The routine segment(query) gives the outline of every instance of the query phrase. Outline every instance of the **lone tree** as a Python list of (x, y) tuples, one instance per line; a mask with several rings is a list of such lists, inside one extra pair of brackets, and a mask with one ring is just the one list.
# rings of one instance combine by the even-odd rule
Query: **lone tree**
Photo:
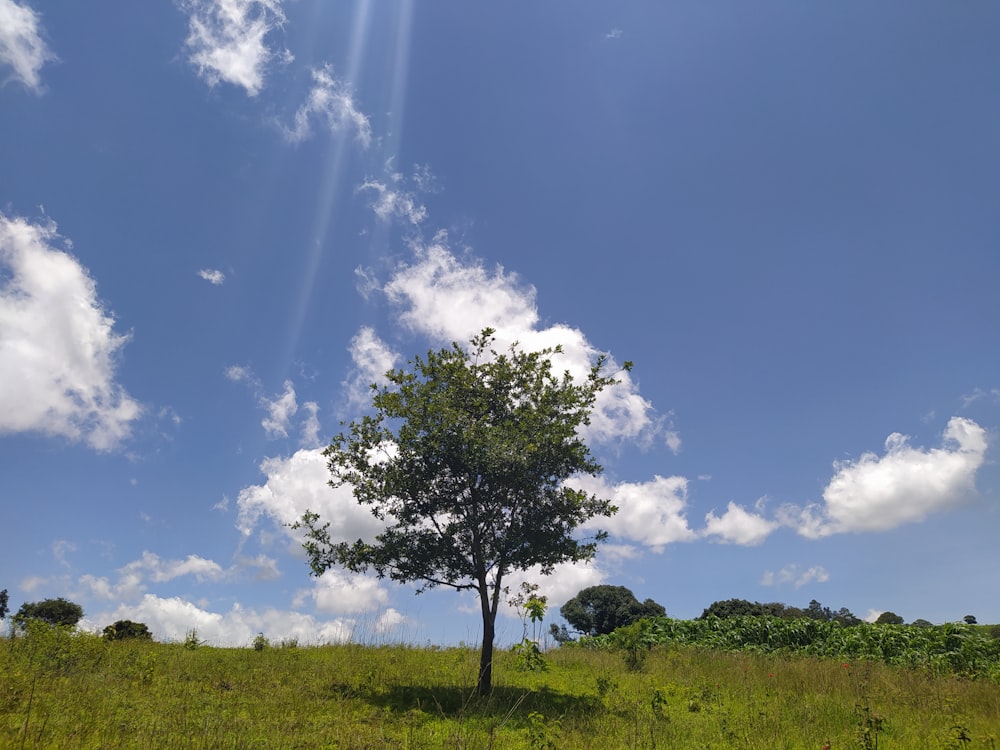
[(372, 541), (337, 541), (316, 513), (308, 512), (293, 527), (305, 529), (305, 548), (313, 575), (319, 576), (336, 564), (357, 573), (370, 569), (397, 582), (420, 582), (418, 593), (439, 586), (478, 593), (484, 630), (476, 692), (484, 696), (491, 688), (495, 622), (501, 595), (510, 574), (537, 566), (547, 575), (561, 562), (591, 560), (605, 532), (581, 541), (574, 532), (595, 516), (611, 516), (617, 509), (609, 501), (566, 486), (565, 480), (579, 474), (598, 475), (602, 470), (578, 432), (588, 421), (598, 392), (617, 381), (602, 374), (607, 358), (597, 358), (584, 382), (553, 374), (551, 358), (561, 348), (526, 353), (515, 344), (503, 353), (493, 350), (494, 330), (488, 328), (472, 339), (470, 351), (457, 344), (410, 360), (408, 368), (388, 371), (386, 386), (372, 385), (374, 414), (352, 423), (325, 450), (333, 488), (350, 484), (358, 504), (366, 505), (386, 527)]
[(103, 628), (103, 637), (108, 641), (135, 639), (141, 639), (148, 640), (152, 638), (152, 634), (147, 625), (144, 623), (135, 622), (130, 620), (120, 620)]
[(4, 619), (9, 611), (9, 598), (7, 589), (0, 590), (0, 620)]
[(80, 605), (61, 597), (54, 599), (48, 599), (38, 602), (24, 603), (13, 617), (13, 621), (17, 626), (21, 627), (31, 620), (38, 620), (52, 625), (63, 626), (75, 626), (83, 616), (83, 610)]
[(666, 613), (663, 607), (650, 598), (641, 603), (636, 598), (631, 590), (624, 586), (598, 585), (583, 589), (574, 597), (566, 602), (559, 610), (562, 615), (576, 631), (586, 635), (598, 635), (611, 633), (618, 628), (629, 625), (645, 617), (663, 617)]

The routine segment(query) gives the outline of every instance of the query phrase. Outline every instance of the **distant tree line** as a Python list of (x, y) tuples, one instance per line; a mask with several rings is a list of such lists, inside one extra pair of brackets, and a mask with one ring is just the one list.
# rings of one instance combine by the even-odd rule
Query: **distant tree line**
[(706, 619), (713, 616), (722, 619), (740, 616), (771, 616), (783, 619), (810, 619), (829, 622), (836, 621), (845, 626), (859, 625), (863, 621), (846, 608), (841, 608), (835, 611), (814, 599), (804, 608), (795, 607), (778, 602), (762, 603), (739, 599), (729, 599), (712, 603), (697, 619)]

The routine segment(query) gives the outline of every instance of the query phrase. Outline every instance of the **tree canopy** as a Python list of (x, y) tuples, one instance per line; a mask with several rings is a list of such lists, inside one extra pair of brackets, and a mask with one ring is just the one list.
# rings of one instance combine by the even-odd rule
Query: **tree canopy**
[(54, 599), (48, 599), (38, 602), (24, 603), (14, 616), (13, 621), (19, 626), (23, 626), (28, 620), (38, 620), (52, 625), (65, 626), (75, 626), (83, 616), (83, 610), (80, 605), (61, 597)]
[(583, 589), (560, 608), (560, 613), (576, 631), (585, 635), (599, 635), (611, 633), (618, 628), (631, 624), (645, 617), (661, 617), (666, 615), (665, 608), (649, 598), (640, 603), (631, 590), (624, 586), (598, 585)]
[(146, 624), (127, 620), (120, 620), (103, 628), (103, 637), (108, 640), (145, 639), (147, 640), (152, 638), (152, 634)]
[(9, 597), (7, 589), (0, 590), (0, 619), (4, 619), (9, 611)]
[(419, 591), (439, 586), (477, 592), (484, 626), (477, 691), (482, 695), (491, 689), (493, 641), (500, 596), (512, 573), (536, 567), (547, 575), (558, 563), (591, 560), (604, 533), (582, 540), (576, 532), (589, 520), (618, 510), (607, 500), (570, 487), (565, 481), (577, 475), (597, 475), (602, 471), (579, 432), (588, 422), (598, 393), (617, 381), (602, 374), (607, 358), (599, 357), (582, 380), (553, 373), (552, 358), (561, 348), (529, 352), (514, 345), (502, 353), (493, 349), (495, 331), (487, 329), (472, 339), (469, 350), (458, 344), (412, 359), (407, 367), (387, 372), (387, 386), (372, 386), (374, 413), (350, 424), (325, 450), (333, 486), (350, 485), (357, 502), (368, 507), (386, 526), (373, 540), (342, 541), (334, 538), (317, 514), (308, 511), (294, 527), (305, 530), (305, 547), (314, 576), (335, 565), (357, 572), (373, 569), (380, 578), (420, 583)]

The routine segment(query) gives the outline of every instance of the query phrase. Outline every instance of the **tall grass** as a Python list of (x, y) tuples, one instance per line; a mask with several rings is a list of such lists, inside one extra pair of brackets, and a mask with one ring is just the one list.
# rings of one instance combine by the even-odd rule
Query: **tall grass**
[(40, 627), (21, 637), (0, 641), (0, 748), (145, 748), (165, 750), (176, 748), (596, 748), (610, 750), (617, 748), (823, 748), (995, 748), (1000, 728), (1000, 684), (882, 664), (756, 653), (734, 653), (684, 646), (656, 646), (639, 670), (627, 670), (621, 655), (607, 650), (560, 649), (547, 653), (547, 671), (518, 671), (515, 654), (499, 652), (494, 692), (487, 699), (474, 696), (478, 654), (474, 649), (347, 645), (293, 648), (221, 649), (139, 641), (108, 642), (92, 635)]

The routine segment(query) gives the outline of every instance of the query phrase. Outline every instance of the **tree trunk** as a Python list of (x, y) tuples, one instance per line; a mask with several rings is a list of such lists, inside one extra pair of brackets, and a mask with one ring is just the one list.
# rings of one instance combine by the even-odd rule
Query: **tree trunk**
[(495, 615), (484, 606), (483, 617), (483, 638), (482, 642), (479, 673), (477, 687), (477, 693), (481, 696), (487, 696), (492, 690), (492, 669), (495, 628)]

